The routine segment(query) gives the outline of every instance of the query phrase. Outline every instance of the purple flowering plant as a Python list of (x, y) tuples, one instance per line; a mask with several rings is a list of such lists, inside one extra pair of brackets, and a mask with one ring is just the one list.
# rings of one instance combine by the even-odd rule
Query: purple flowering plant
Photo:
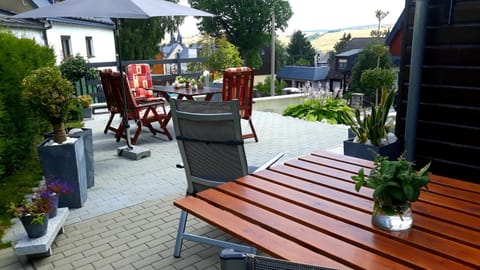
[(68, 194), (72, 192), (73, 192), (73, 187), (71, 187), (68, 183), (55, 178), (49, 178), (51, 179), (46, 179), (46, 186), (49, 191), (59, 194)]

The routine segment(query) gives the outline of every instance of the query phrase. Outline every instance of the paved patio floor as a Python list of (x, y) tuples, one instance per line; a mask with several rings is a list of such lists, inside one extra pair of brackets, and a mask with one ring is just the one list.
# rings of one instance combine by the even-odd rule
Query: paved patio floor
[[(171, 203), (176, 199), (182, 197), (186, 188), (184, 171), (174, 166), (181, 160), (175, 140), (169, 141), (162, 135), (153, 136), (147, 129), (140, 136), (137, 145), (148, 148), (152, 156), (136, 161), (117, 156), (117, 147), (124, 146), (126, 141), (116, 142), (112, 133), (104, 134), (103, 130), (109, 114), (95, 114), (93, 119), (85, 121), (85, 127), (92, 128), (94, 149), (95, 186), (88, 190), (88, 198), (82, 208), (71, 209), (63, 234), (58, 235), (52, 247), (53, 255), (49, 257), (32, 259), (22, 256), (15, 256), (12, 248), (0, 250), (0, 269), (106, 269), (219, 269), (218, 248), (185, 241), (181, 259), (173, 258), (173, 250), (180, 211)], [(347, 138), (347, 127), (310, 122), (279, 115), (274, 113), (254, 111), (253, 119), (259, 138), (258, 144), (251, 139), (244, 142), (249, 165), (260, 165), (279, 152), (285, 152), (285, 156), (280, 162), (321, 149), (325, 149), (342, 153), (342, 141)], [(188, 231), (234, 241), (229, 235), (197, 219), (190, 218), (187, 227)], [(3, 241), (14, 241), (25, 234), (19, 223), (6, 233)], [(173, 134), (172, 122), (168, 126)]]

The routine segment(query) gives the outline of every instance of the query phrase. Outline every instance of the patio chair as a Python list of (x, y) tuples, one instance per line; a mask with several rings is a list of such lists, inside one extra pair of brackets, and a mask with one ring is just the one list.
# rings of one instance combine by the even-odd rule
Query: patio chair
[[(122, 117), (128, 115), (128, 120), (134, 120), (137, 126), (137, 129), (134, 135), (131, 139), (131, 143), (135, 145), (143, 126), (147, 126), (155, 136), (157, 132), (165, 135), (169, 140), (173, 139), (166, 126), (167, 122), (167, 114), (165, 108), (165, 101), (162, 99), (156, 99), (149, 102), (145, 102), (138, 104), (131, 91), (128, 91), (128, 85), (126, 78), (123, 76), (124, 89), (127, 89), (125, 92), (127, 109), (127, 114), (124, 111), (123, 106), (119, 106)], [(122, 95), (121, 81), (120, 73), (114, 72), (109, 75), (113, 94), (118, 104), (123, 100)], [(122, 121), (116, 134), (117, 143), (123, 136), (125, 138), (124, 129), (125, 131), (125, 123)], [(153, 123), (159, 123), (160, 129), (153, 128)]]
[(105, 134), (110, 130), (116, 133), (118, 132), (118, 127), (112, 127), (111, 124), (113, 120), (115, 115), (120, 113), (119, 108), (120, 104), (116, 104), (116, 101), (112, 92), (111, 87), (109, 74), (111, 74), (113, 70), (109, 69), (104, 69), (103, 71), (99, 71), (100, 76), (102, 84), (102, 86), (108, 110), (110, 114), (109, 118), (105, 127), (104, 132)]
[(134, 91), (136, 98), (143, 97), (148, 97), (148, 93), (146, 89), (153, 87), (151, 73), (149, 64), (142, 63), (140, 64), (129, 64), (127, 67), (127, 75), (129, 86), (131, 91)]
[[(171, 99), (170, 103), (174, 129), (182, 159), (185, 172), (187, 181), (187, 190), (186, 195), (194, 195), (198, 192), (244, 176), (256, 170), (266, 169), (282, 157), (283, 153), (278, 154), (259, 168), (248, 167), (243, 142), (241, 131), (239, 109), (237, 100), (226, 102), (218, 102), (198, 101)], [(192, 234), (185, 233), (188, 213), (182, 209), (179, 223), (174, 253), (174, 257), (180, 257), (183, 239), (229, 248), (251, 252), (256, 250), (254, 248)]]
[(224, 249), (219, 253), (221, 270), (333, 270), (332, 268), (328, 268), (317, 266), (298, 263), (269, 257), (262, 256), (241, 252), (236, 251), (232, 249)]
[(238, 99), (239, 103), (240, 112), (241, 118), (248, 121), (250, 128), (252, 132), (243, 135), (243, 139), (254, 138), (257, 143), (258, 139), (251, 117), (252, 113), (253, 97), (253, 92), (254, 72), (251, 68), (247, 67), (239, 67), (235, 68), (228, 68), (224, 70), (223, 78), (222, 93), (222, 101), (229, 101), (234, 99)]

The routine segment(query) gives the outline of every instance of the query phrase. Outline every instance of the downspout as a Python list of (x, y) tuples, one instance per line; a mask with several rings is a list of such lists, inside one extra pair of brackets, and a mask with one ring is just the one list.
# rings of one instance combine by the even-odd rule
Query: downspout
[(429, 0), (415, 0), (415, 13), (413, 29), (413, 35), (411, 53), (409, 81), (406, 118), (405, 137), (405, 158), (410, 161), (415, 161), (416, 147), (416, 134), (418, 119), (418, 115), (420, 100), (420, 95), (422, 74), (422, 70), (424, 54), (425, 35), (427, 22)]

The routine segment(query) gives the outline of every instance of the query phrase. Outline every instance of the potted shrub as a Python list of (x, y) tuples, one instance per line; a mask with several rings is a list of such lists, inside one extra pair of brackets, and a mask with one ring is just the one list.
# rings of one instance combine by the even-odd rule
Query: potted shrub
[(65, 206), (77, 208), (82, 206), (87, 197), (87, 177), (84, 141), (76, 138), (67, 138), (64, 122), (68, 115), (70, 103), (72, 99), (74, 88), (68, 80), (62, 77), (60, 70), (56, 67), (45, 67), (33, 71), (23, 79), (22, 83), (24, 87), (22, 94), (22, 98), (34, 114), (49, 121), (53, 128), (53, 142), (48, 138), (41, 143), (37, 149), (40, 157), (43, 173), (46, 178), (56, 177), (60, 179), (65, 179), (75, 191), (67, 195), (60, 195), (59, 202), (59, 207), (65, 207)]
[(37, 198), (33, 200), (24, 200), (20, 203), (11, 203), (9, 209), (9, 210), (14, 216), (19, 218), (29, 238), (37, 238), (42, 236), (46, 234), (48, 227), (48, 223), (49, 217), (48, 213), (51, 206), (52, 201), (50, 200), (50, 196), (43, 196), (39, 193), (37, 193), (32, 196)]
[(87, 94), (85, 95), (81, 95), (77, 97), (78, 101), (82, 108), (83, 116), (83, 118), (91, 118), (92, 116), (92, 108), (89, 106), (92, 104), (93, 100), (91, 96)]
[(344, 141), (344, 154), (370, 160), (374, 160), (376, 154), (387, 157), (391, 160), (395, 160), (400, 156), (401, 150), (401, 146), (395, 135), (390, 132), (393, 125), (393, 119), (389, 119), (388, 115), (393, 103), (395, 94), (394, 90), (389, 90), (383, 89), (380, 101), (378, 105), (372, 105), (368, 114), (365, 110), (362, 116), (359, 109), (354, 109), (354, 116), (350, 113), (345, 113), (345, 121), (350, 127), (350, 131), (355, 136)]
[(355, 183), (355, 188), (357, 192), (364, 186), (374, 189), (373, 195), (374, 205), (372, 219), (373, 224), (382, 229), (394, 231), (402, 230), (410, 228), (413, 223), (411, 208), (411, 204), (419, 199), (421, 188), (427, 188), (429, 181), (428, 170), (430, 163), (425, 166), (416, 173), (413, 163), (408, 161), (401, 157), (394, 161), (390, 161), (384, 157), (377, 155), (374, 162), (374, 167), (368, 176), (365, 175), (363, 168), (359, 170), (358, 174), (352, 177)]

